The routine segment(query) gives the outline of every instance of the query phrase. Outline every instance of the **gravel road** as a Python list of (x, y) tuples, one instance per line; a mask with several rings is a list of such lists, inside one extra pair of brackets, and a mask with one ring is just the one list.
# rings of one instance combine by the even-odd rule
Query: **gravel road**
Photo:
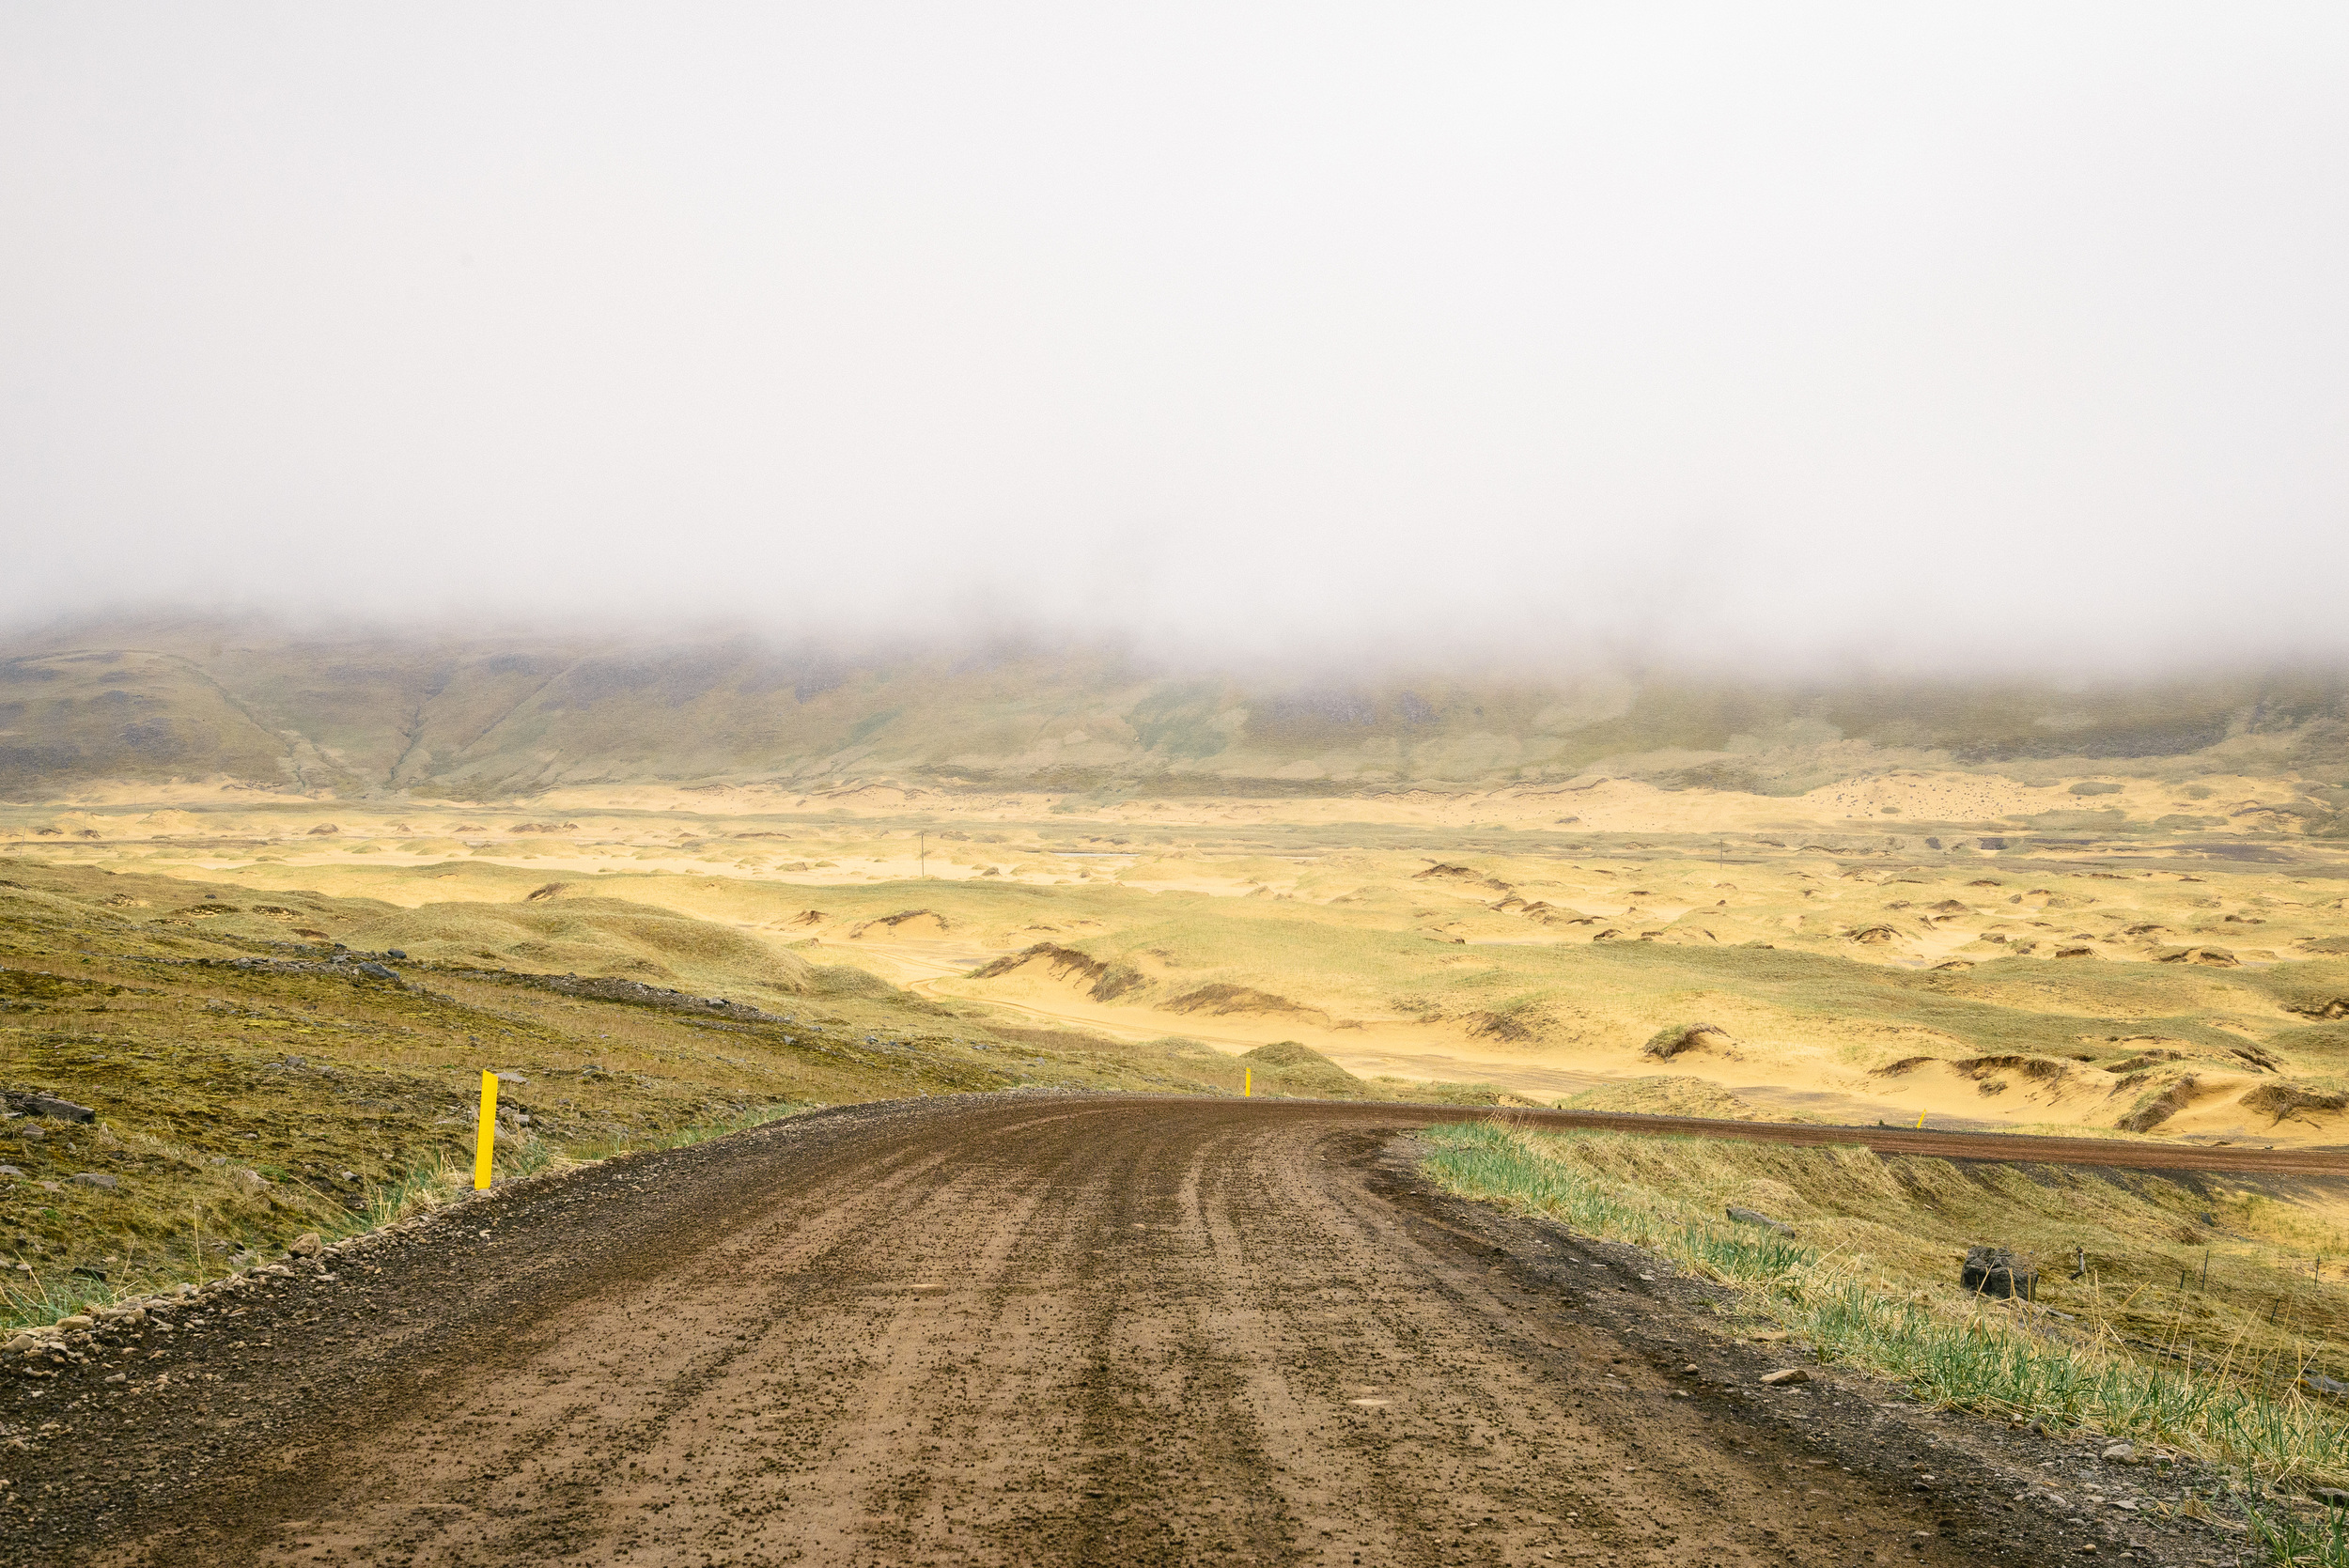
[(2136, 1522), (2016, 1504), (2031, 1438), (1958, 1435), (1864, 1381), (1822, 1372), (1807, 1387), (1762, 1389), (1771, 1351), (1731, 1339), (1695, 1282), (1657, 1278), (1641, 1255), (1427, 1193), (1413, 1173), (1408, 1130), (1461, 1111), (1392, 1106), (1019, 1094), (839, 1109), (707, 1144), (501, 1188), (432, 1218), (88, 1338), (78, 1354), (0, 1387), (0, 1562), (199, 1565), (1306, 1563), (1843, 1564), (2073, 1561), (2091, 1548), (2157, 1562), (2203, 1560)]

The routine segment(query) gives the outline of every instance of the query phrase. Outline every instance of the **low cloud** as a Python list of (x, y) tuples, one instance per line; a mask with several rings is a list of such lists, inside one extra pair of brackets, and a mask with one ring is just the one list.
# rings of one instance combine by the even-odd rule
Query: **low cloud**
[(2039, 10), (1363, 13), (1356, 7), (624, 12), (527, 8), (194, 17), (164, 7), (17, 16), (0, 51), (0, 492), (12, 624), (97, 613), (263, 613), (329, 623), (747, 627), (772, 640), (1120, 643), (1165, 659), (1318, 667), (1659, 660), (1732, 671), (1854, 667), (2118, 670), (2340, 656), (2349, 637), (2334, 600), (2349, 556), (2348, 22), (2338, 8)]

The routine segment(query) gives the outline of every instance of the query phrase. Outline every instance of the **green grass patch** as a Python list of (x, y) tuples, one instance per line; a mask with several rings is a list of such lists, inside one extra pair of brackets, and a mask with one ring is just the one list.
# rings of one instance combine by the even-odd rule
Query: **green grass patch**
[(1631, 1143), (1703, 1144), (1695, 1140), (1640, 1141), (1614, 1134), (1534, 1135), (1491, 1123), (1440, 1126), (1426, 1133), (1425, 1171), (1449, 1191), (1559, 1219), (1579, 1232), (1647, 1249), (1742, 1293), (1749, 1307), (1797, 1333), (1818, 1358), (1859, 1366), (1901, 1381), (1928, 1403), (2064, 1428), (2085, 1428), (2173, 1448), (2298, 1483), (2337, 1483), (2349, 1474), (2349, 1422), (2341, 1411), (2302, 1392), (2274, 1355), (2155, 1365), (2084, 1312), (2070, 1323), (1978, 1297), (1885, 1265), (1864, 1251), (1816, 1244), (1719, 1219), (1719, 1210), (1603, 1172), (1609, 1161), (1656, 1156)]

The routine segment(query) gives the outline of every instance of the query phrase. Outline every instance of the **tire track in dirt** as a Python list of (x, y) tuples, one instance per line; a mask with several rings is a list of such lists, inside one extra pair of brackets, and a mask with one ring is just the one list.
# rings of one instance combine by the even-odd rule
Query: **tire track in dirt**
[(0, 1562), (473, 1567), (492, 1564), (1528, 1563), (1839, 1565), (1863, 1560), (2031, 1562), (2078, 1548), (2009, 1521), (1995, 1537), (1966, 1533), (1948, 1503), (1852, 1457), (1791, 1487), (1780, 1405), (1678, 1375), (1675, 1329), (1626, 1327), (1622, 1271), (1557, 1233), (1523, 1229), (1498, 1252), (1472, 1211), (1419, 1194), (1392, 1147), (1395, 1133), (1463, 1114), (1450, 1108), (1011, 1094), (827, 1111), (685, 1151), (634, 1157), (468, 1202), (426, 1224), (339, 1253), (329, 1271), (211, 1295), (154, 1362), (142, 1343), (0, 1397), (6, 1430), (34, 1435), (0, 1456)]

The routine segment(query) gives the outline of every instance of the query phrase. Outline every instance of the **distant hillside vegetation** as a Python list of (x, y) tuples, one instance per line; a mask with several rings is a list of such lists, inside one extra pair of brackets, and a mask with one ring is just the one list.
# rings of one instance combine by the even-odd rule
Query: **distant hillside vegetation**
[(1959, 681), (1713, 682), (1608, 673), (1509, 680), (1449, 677), (1299, 685), (1150, 667), (1105, 650), (928, 652), (860, 659), (726, 636), (653, 644), (558, 638), (302, 638), (254, 627), (178, 623), (52, 630), (0, 642), (0, 795), (43, 799), (95, 781), (240, 780), (260, 785), (490, 799), (583, 784), (772, 782), (806, 790), (879, 779), (941, 787), (1190, 795), (1327, 794), (1568, 779), (1599, 771), (1677, 787), (1781, 794), (1890, 766), (2169, 766), (2349, 775), (2349, 680), (2341, 672), (2254, 673), (2139, 686)]

